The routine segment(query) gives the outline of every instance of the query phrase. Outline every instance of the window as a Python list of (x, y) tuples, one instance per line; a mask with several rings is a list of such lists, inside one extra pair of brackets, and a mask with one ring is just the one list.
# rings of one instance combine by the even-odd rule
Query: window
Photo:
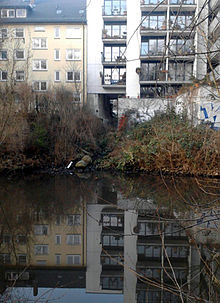
[(141, 55), (156, 56), (161, 56), (164, 54), (165, 50), (165, 39), (156, 38), (154, 39), (144, 39), (141, 44)]
[(66, 78), (66, 80), (70, 82), (76, 82), (81, 80), (81, 73), (77, 71), (73, 72), (75, 71), (68, 71), (66, 75), (67, 80)]
[(60, 38), (60, 28), (59, 27), (55, 27), (54, 30), (54, 38), (56, 39)]
[(126, 0), (105, 0), (104, 5), (104, 12), (103, 10), (104, 15), (125, 15), (126, 13)]
[(24, 81), (25, 79), (25, 72), (23, 71), (16, 71), (15, 73), (15, 77), (16, 81)]
[(17, 235), (17, 240), (18, 244), (23, 245), (25, 245), (27, 243), (27, 239), (25, 235)]
[(171, 14), (170, 19), (170, 26), (172, 29), (179, 30), (186, 29), (190, 30), (193, 26), (193, 24), (194, 14), (192, 12), (188, 12), (186, 13), (181, 13), (177, 15), (174, 13)]
[(127, 35), (127, 28), (126, 24), (120, 25), (122, 24), (115, 24), (111, 25), (107, 24), (104, 27), (103, 34), (103, 38), (118, 38), (125, 39)]
[(189, 81), (191, 78), (193, 74), (193, 63), (189, 62), (170, 62), (169, 65), (169, 79), (175, 81)]
[(33, 87), (34, 91), (47, 91), (47, 82), (45, 81), (34, 81), (33, 83)]
[(113, 246), (122, 247), (124, 244), (123, 236), (106, 235), (105, 234), (102, 238), (102, 242), (103, 246)]
[(140, 245), (138, 245), (138, 254), (143, 255), (148, 258), (160, 258), (161, 254), (161, 247), (159, 246)]
[(26, 16), (26, 9), (16, 9), (16, 17), (19, 18), (25, 18)]
[(4, 29), (0, 29), (0, 39), (3, 40), (7, 38), (8, 34), (8, 32), (6, 28), (2, 28)]
[(11, 236), (6, 234), (5, 234), (1, 236), (0, 241), (2, 241), (2, 243), (6, 244), (11, 242)]
[(59, 49), (55, 49), (54, 52), (54, 60), (60, 60), (60, 50)]
[(18, 263), (19, 264), (26, 264), (27, 260), (27, 258), (25, 254), (19, 254), (18, 257), (18, 261), (17, 259)]
[(125, 61), (125, 58), (124, 58), (126, 47), (124, 46), (105, 46), (104, 49), (104, 58), (103, 58), (105, 62), (118, 62)]
[(10, 254), (6, 254), (2, 253), (4, 254), (0, 254), (0, 264), (10, 264), (11, 262), (10, 258)]
[(34, 31), (37, 32), (45, 32), (45, 28), (40, 26), (36, 26), (38, 27), (35, 27)]
[(67, 218), (67, 225), (71, 226), (74, 225), (80, 225), (81, 217), (80, 215), (68, 215)]
[(67, 234), (66, 243), (69, 245), (80, 245), (81, 243), (81, 236), (78, 234), (69, 234), (68, 236)]
[(188, 255), (188, 247), (182, 246), (176, 247), (178, 246), (168, 246), (164, 248), (166, 248), (166, 250), (167, 256), (171, 258), (186, 258)]
[(81, 101), (81, 94), (78, 92), (73, 92), (73, 103), (80, 103)]
[(15, 10), (13, 9), (1, 9), (1, 17), (4, 18), (14, 18), (15, 16)]
[(15, 38), (24, 38), (24, 29), (22, 28), (16, 28), (15, 31)]
[(61, 255), (57, 254), (56, 256), (55, 254), (55, 259), (56, 265), (60, 265), (61, 263)]
[(104, 214), (106, 215), (102, 215), (102, 222), (103, 226), (110, 227), (123, 227), (124, 223), (124, 220), (123, 215), (118, 215), (108, 214)]
[(32, 48), (35, 49), (46, 49), (47, 47), (47, 38), (33, 38), (32, 41)]
[(107, 289), (118, 290), (122, 290), (123, 288), (123, 277), (118, 276), (115, 276), (111, 277), (101, 277), (101, 283), (102, 289)]
[(60, 80), (60, 71), (55, 71), (55, 82), (59, 82)]
[(67, 265), (80, 265), (81, 261), (81, 256), (79, 255), (67, 255)]
[(61, 245), (61, 235), (56, 235), (55, 237), (55, 241), (56, 245)]
[(37, 235), (48, 235), (48, 225), (34, 225), (34, 234)]
[(60, 225), (61, 223), (61, 215), (57, 215), (56, 218), (55, 223), (56, 225)]
[(125, 85), (126, 77), (126, 69), (124, 68), (105, 68), (104, 71), (104, 75), (103, 84), (109, 85), (110, 84), (114, 85), (117, 84)]
[(15, 50), (15, 59), (17, 60), (21, 60), (25, 59), (25, 55), (24, 50)]
[(165, 81), (166, 79), (165, 64), (161, 62), (157, 62), (153, 63), (142, 63), (141, 68), (141, 78), (140, 76), (141, 81)]
[(0, 50), (0, 60), (7, 60), (7, 51), (5, 50)]
[(147, 29), (156, 30), (160, 29), (162, 30), (166, 30), (166, 16), (163, 14), (162, 16), (161, 12), (159, 16), (156, 12), (155, 14), (153, 14), (145, 16), (142, 17), (142, 22), (141, 29), (145, 30)]
[(37, 59), (33, 60), (33, 70), (46, 70), (48, 69), (47, 64), (47, 60), (43, 59)]
[(159, 237), (160, 231), (160, 227), (161, 229), (160, 223), (153, 223), (149, 222), (143, 223), (145, 222), (141, 223), (143, 222), (139, 223), (139, 235), (147, 236), (158, 235)]
[(48, 253), (48, 245), (44, 244), (45, 245), (34, 245), (35, 256), (36, 255), (47, 255)]
[(40, 265), (46, 265), (47, 261), (45, 260), (37, 260), (37, 264)]
[(81, 36), (81, 29), (79, 28), (67, 28), (66, 31), (66, 38), (80, 38)]
[(0, 81), (7, 81), (7, 71), (0, 71)]
[(79, 49), (67, 49), (66, 52), (66, 60), (80, 60), (81, 58), (81, 50)]

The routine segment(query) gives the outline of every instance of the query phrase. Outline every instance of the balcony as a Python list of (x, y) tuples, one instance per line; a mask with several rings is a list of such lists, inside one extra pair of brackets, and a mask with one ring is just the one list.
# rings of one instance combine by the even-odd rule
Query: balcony
[(104, 43), (115, 43), (113, 44), (118, 43), (126, 43), (127, 33), (125, 30), (123, 33), (119, 34), (112, 34), (107, 31), (108, 30), (103, 29), (102, 34), (102, 39)]
[[(167, 5), (168, 1), (166, 0), (162, 1), (162, 0), (161, 1), (157, 0), (142, 0), (140, 1), (141, 7), (141, 11), (151, 11), (152, 9), (152, 7), (154, 7), (154, 11), (166, 11), (167, 9)], [(158, 4), (161, 3), (160, 5)]]
[(127, 17), (127, 11), (125, 7), (113, 7), (115, 8), (107, 7), (103, 7), (102, 10), (103, 19), (105, 20), (118, 21), (125, 21)]

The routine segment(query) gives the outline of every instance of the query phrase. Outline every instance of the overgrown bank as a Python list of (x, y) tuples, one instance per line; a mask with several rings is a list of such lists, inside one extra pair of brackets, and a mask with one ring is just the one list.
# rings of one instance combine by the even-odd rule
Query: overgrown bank
[(193, 126), (186, 116), (176, 115), (173, 111), (161, 114), (156, 116), (149, 121), (135, 127), (131, 130), (120, 133), (115, 136), (115, 146), (105, 159), (101, 160), (100, 167), (107, 169), (114, 169), (122, 171), (137, 171), (148, 172), (169, 173), (191, 175), (220, 176), (220, 132), (212, 129), (208, 126), (204, 125)]
[(15, 102), (17, 96), (14, 91), (10, 90), (1, 91), (0, 114), (0, 171), (10, 170), (37, 169), (67, 167), (69, 162), (73, 160), (73, 165), (85, 155), (91, 155), (93, 162), (92, 167), (96, 169), (109, 169), (122, 171), (168, 173), (192, 175), (220, 176), (220, 132), (213, 130), (208, 126), (203, 125), (193, 126), (187, 117), (177, 115), (172, 111), (155, 116), (149, 121), (127, 130), (112, 131), (104, 126), (101, 120), (74, 104), (70, 95), (63, 89), (43, 95), (42, 99), (38, 99), (38, 104), (33, 105), (33, 95), (29, 87), (19, 88), (21, 103)]

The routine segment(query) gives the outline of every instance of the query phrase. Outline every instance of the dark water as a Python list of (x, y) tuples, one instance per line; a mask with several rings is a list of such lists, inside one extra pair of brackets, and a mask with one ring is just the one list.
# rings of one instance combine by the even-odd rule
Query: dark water
[(80, 175), (56, 176), (40, 175), (11, 178), (0, 178), (0, 302), (114, 302), (139, 303), (220, 302), (220, 180), (210, 179), (181, 178), (142, 176), (117, 176), (106, 174), (82, 174)]

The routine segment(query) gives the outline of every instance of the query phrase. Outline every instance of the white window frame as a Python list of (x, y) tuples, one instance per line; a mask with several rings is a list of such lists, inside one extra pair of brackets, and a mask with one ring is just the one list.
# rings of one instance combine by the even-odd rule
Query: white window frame
[[(23, 39), (25, 36), (25, 32), (24, 28), (15, 28), (15, 30), (14, 34), (15, 38), (19, 39)], [(18, 31), (23, 32), (23, 35), (21, 36), (17, 36), (17, 32), (20, 32)]]
[[(54, 72), (54, 81), (56, 82), (60, 82), (61, 81), (60, 78), (60, 71), (58, 70)], [(59, 76), (59, 79), (57, 79), (57, 72)]]
[[(48, 45), (47, 47), (47, 38), (45, 37), (33, 37), (32, 40), (32, 49), (47, 49)], [(42, 46), (42, 42), (45, 38), (46, 44), (45, 46)], [(39, 46), (36, 46), (35, 42), (38, 41)]]
[(34, 234), (38, 236), (40, 235), (44, 235), (44, 236), (48, 235), (49, 231), (49, 229), (48, 225), (44, 224), (35, 224), (34, 227)]
[[(66, 60), (69, 61), (77, 61), (81, 60), (81, 49), (77, 48), (73, 48), (75, 49), (66, 49)], [(79, 51), (79, 57), (76, 57), (75, 54), (77, 52)], [(71, 55), (71, 58), (68, 56)]]
[[(25, 9), (16, 9), (16, 18), (26, 18), (27, 14), (27, 10)], [(22, 13), (19, 17), (19, 12), (22, 12), (23, 14)]]
[[(15, 52), (15, 60), (25, 60), (25, 50), (23, 49), (16, 49)], [(23, 52), (23, 57), (22, 58), (18, 58), (17, 56), (17, 52)]]
[(8, 77), (8, 73), (9, 72), (5, 71), (0, 70), (0, 81), (5, 81), (3, 82), (7, 81), (7, 78), (6, 76), (6, 79), (2, 79), (2, 74), (5, 73), (6, 73), (6, 74)]
[(45, 28), (41, 26), (36, 26), (34, 29), (35, 32), (45, 32)]
[[(66, 72), (66, 81), (69, 82), (76, 82), (74, 83), (78, 82), (81, 82), (81, 72), (79, 71), (70, 71), (72, 70)], [(73, 79), (72, 80), (70, 79), (69, 81), (68, 77), (68, 73), (72, 73), (73, 78), (72, 76)], [(78, 73), (79, 73), (80, 77), (80, 79), (78, 80), (75, 79), (75, 74)]]
[[(8, 54), (7, 50), (3, 49), (1, 49), (0, 52), (0, 61), (4, 61), (8, 60)], [(6, 52), (6, 58), (3, 58), (2, 53), (5, 52)]]
[[(67, 255), (67, 265), (80, 265), (81, 263), (81, 255), (77, 255), (73, 254), (75, 255)], [(79, 258), (79, 262), (76, 262), (76, 259)]]
[[(48, 60), (44, 59), (33, 59), (32, 63), (33, 67), (33, 71), (47, 71), (48, 69)], [(42, 62), (46, 63), (46, 68), (42, 68)], [(39, 65), (39, 69), (38, 67), (37, 69), (35, 64), (38, 64)]]
[(49, 253), (49, 249), (48, 244), (36, 244), (38, 245), (34, 245), (34, 251), (35, 255), (48, 255)]
[[(56, 61), (60, 61), (60, 49), (54, 49), (54, 60)], [(56, 55), (58, 54), (58, 58)], [(58, 52), (59, 53), (57, 53), (57, 52)]]
[[(23, 71), (15, 71), (15, 80), (20, 82), (25, 81), (25, 72)], [(23, 73), (23, 78), (22, 79), (18, 79), (17, 77), (17, 73)]]
[[(1, 9), (1, 18), (15, 18), (15, 9)], [(5, 11), (6, 12), (6, 16), (3, 16), (3, 12)], [(10, 12), (13, 12), (13, 16), (10, 16)]]
[[(33, 90), (36, 92), (46, 92), (48, 89), (48, 82), (46, 81), (35, 80), (37, 81), (33, 81), (32, 86), (33, 86)], [(42, 90), (42, 83), (46, 83), (46, 89), (44, 90)], [(39, 89), (35, 89), (35, 83), (38, 83), (39, 85)]]
[(55, 27), (54, 30), (54, 38), (56, 39), (60, 39), (60, 27)]
[[(81, 37), (81, 28), (79, 27), (67, 27), (66, 30), (66, 39), (80, 39)], [(72, 34), (71, 32), (72, 30)]]
[(66, 236), (66, 244), (69, 245), (75, 245), (73, 246), (77, 245), (80, 245), (81, 243), (81, 235), (79, 234), (69, 234), (67, 235)]
[[(79, 214), (76, 214), (72, 215), (67, 215), (67, 225), (69, 226), (80, 225), (81, 223), (81, 215)], [(76, 219), (77, 217), (79, 217), (79, 223), (77, 218), (77, 221)]]
[[(73, 103), (78, 103), (76, 104), (81, 103), (81, 93), (77, 92), (73, 92)], [(79, 97), (79, 101), (75, 100), (74, 101), (74, 97)]]

